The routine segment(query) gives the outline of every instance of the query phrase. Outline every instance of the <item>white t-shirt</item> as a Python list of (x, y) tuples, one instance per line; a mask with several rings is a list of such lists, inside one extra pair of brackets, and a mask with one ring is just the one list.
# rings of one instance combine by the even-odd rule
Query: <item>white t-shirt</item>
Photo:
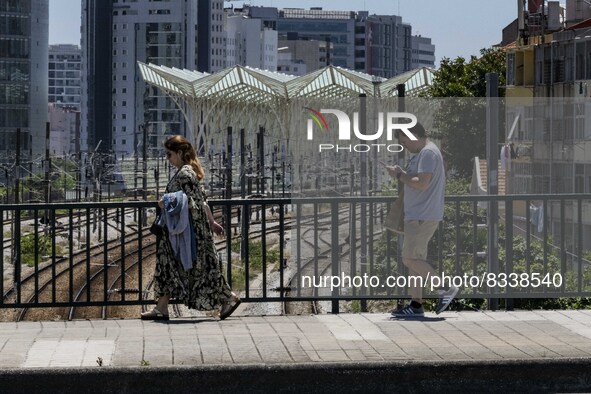
[(443, 166), (443, 159), (439, 148), (429, 140), (422, 150), (410, 158), (408, 165), (407, 173), (411, 178), (420, 173), (431, 173), (432, 176), (427, 189), (424, 192), (405, 185), (404, 196), (404, 203), (405, 221), (412, 220), (419, 220), (440, 221), (443, 219), (445, 186), (445, 174)]

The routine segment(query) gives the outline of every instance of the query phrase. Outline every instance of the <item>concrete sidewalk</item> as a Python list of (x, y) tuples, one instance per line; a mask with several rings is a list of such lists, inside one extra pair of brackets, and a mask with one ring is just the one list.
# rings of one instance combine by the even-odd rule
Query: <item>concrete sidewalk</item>
[[(507, 389), (541, 391), (550, 390), (591, 391), (591, 311), (518, 311), (514, 312), (446, 312), (438, 316), (428, 313), (423, 319), (391, 320), (387, 314), (353, 314), (302, 316), (232, 317), (222, 322), (209, 318), (189, 319), (172, 319), (168, 323), (136, 320), (112, 320), (0, 323), (0, 387), (11, 387), (11, 392), (44, 391), (52, 387), (58, 389), (69, 380), (80, 382), (79, 377), (84, 376), (85, 386), (76, 388), (76, 392), (158, 392), (158, 375), (168, 384), (166, 391), (182, 392), (195, 391), (196, 387), (204, 392), (283, 391), (321, 390), (322, 383), (330, 384), (321, 391), (334, 389), (343, 392), (376, 392), (393, 390), (428, 391), (436, 385), (442, 390), (462, 387), (479, 391), (498, 390), (505, 382)], [(269, 374), (264, 384), (259, 380)], [(314, 377), (321, 380), (313, 386)], [(177, 387), (173, 381), (184, 384)]]

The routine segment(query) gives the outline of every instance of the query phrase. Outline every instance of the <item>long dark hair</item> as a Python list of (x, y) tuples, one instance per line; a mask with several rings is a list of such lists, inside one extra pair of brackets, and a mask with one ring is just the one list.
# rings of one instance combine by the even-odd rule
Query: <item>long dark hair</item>
[(183, 163), (191, 165), (199, 180), (204, 179), (204, 172), (200, 162), (197, 157), (195, 150), (191, 143), (184, 137), (180, 135), (176, 135), (166, 140), (164, 144), (165, 148), (173, 152), (178, 152)]

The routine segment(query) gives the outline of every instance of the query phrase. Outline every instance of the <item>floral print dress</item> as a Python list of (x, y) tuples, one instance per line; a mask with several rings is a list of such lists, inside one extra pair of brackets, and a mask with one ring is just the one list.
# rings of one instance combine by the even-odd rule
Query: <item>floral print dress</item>
[(217, 255), (213, 239), (213, 235), (204, 205), (205, 201), (205, 196), (202, 186), (193, 169), (190, 165), (184, 165), (171, 180), (166, 188), (165, 193), (175, 192), (182, 190), (189, 199), (189, 206), (197, 242), (197, 261), (190, 270), (185, 271), (180, 261), (175, 258), (168, 236), (168, 230), (164, 228), (163, 236), (159, 239), (155, 275), (155, 292), (157, 297), (169, 294), (173, 298), (180, 300), (191, 309), (204, 310), (212, 310), (217, 308), (231, 297), (232, 292), (222, 273), (222, 267)]

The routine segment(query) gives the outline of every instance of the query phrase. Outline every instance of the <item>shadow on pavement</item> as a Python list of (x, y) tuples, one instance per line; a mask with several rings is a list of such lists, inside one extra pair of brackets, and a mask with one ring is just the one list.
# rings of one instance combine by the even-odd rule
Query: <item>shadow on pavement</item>
[(429, 322), (434, 322), (443, 321), (447, 320), (443, 317), (390, 317), (386, 319), (389, 321), (412, 321)]

